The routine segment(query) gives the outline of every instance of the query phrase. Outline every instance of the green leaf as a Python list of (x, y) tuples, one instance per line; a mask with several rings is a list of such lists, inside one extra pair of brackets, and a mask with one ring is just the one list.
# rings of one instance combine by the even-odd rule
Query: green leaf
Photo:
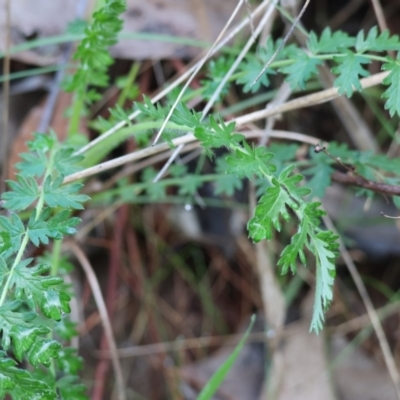
[(197, 126), (194, 131), (194, 134), (197, 139), (199, 139), (204, 147), (212, 147), (216, 148), (223, 147), (229, 148), (230, 146), (239, 144), (244, 138), (244, 136), (239, 134), (234, 133), (235, 123), (233, 122), (227, 124), (221, 119), (217, 122), (213, 116), (210, 116), (210, 126), (203, 125)]
[(49, 339), (45, 338), (38, 338), (33, 344), (28, 352), (27, 357), (30, 363), (35, 367), (42, 363), (45, 366), (50, 367), (51, 363), (51, 360), (59, 357), (59, 353), (62, 348), (61, 344), (54, 340)]
[(359, 55), (347, 50), (344, 57), (335, 57), (334, 60), (339, 64), (331, 70), (339, 76), (335, 79), (334, 84), (339, 90), (339, 94), (345, 94), (349, 97), (352, 95), (354, 90), (361, 90), (360, 76), (365, 77), (370, 75), (369, 71), (363, 68), (361, 64), (369, 64), (371, 61), (367, 58), (363, 56)]
[(300, 175), (290, 175), (294, 168), (293, 164), (282, 171), (278, 179), (272, 178), (272, 186), (268, 188), (265, 194), (261, 199), (255, 210), (254, 216), (248, 223), (249, 236), (256, 242), (266, 239), (272, 239), (272, 227), (279, 231), (281, 230), (280, 216), (287, 221), (290, 219), (289, 209), (295, 210), (299, 210), (299, 204), (303, 203), (302, 197), (310, 193), (309, 189), (303, 187), (299, 187), (298, 183), (304, 178)]
[(17, 311), (21, 308), (21, 301), (13, 301), (6, 303), (0, 307), (0, 329), (2, 332), (1, 344), (3, 349), (7, 351), (12, 342), (13, 345), (14, 353), (17, 360), (22, 361), (24, 356), (39, 339), (40, 337), (49, 333), (50, 329), (42, 325), (35, 325), (31, 322), (34, 317), (35, 319), (35, 313), (31, 312), (21, 312)]
[(44, 195), (44, 199), (46, 204), (51, 207), (57, 207), (79, 209), (79, 210), (83, 209), (82, 203), (90, 199), (88, 196), (81, 194), (77, 194), (83, 185), (79, 183), (75, 183), (63, 186), (62, 187), (63, 177), (61, 176), (52, 181), (51, 177), (48, 177), (45, 182), (43, 187)]
[(161, 120), (165, 119), (165, 118), (168, 113), (168, 111), (163, 108), (160, 104), (152, 104), (150, 98), (144, 95), (143, 98), (143, 103), (135, 102), (135, 108), (140, 111), (145, 115), (157, 120)]
[(221, 385), (229, 371), (231, 370), (241, 351), (250, 333), (255, 321), (255, 316), (253, 315), (249, 326), (238, 344), (233, 351), (229, 356), (213, 375), (201, 391), (196, 400), (210, 400)]
[(32, 152), (36, 152), (45, 154), (46, 153), (53, 149), (55, 145), (57, 142), (57, 138), (54, 132), (51, 130), (48, 134), (38, 133), (34, 133), (34, 138), (32, 141), (28, 141), (28, 146), (31, 151)]
[(8, 393), (13, 399), (18, 400), (28, 399), (31, 400), (56, 400), (57, 396), (54, 390), (44, 383), (32, 377), (29, 372), (16, 367), (16, 362), (8, 358), (4, 352), (0, 352), (0, 398), (5, 399)]
[(262, 146), (258, 147), (251, 147), (245, 142), (243, 142), (243, 147), (236, 147), (233, 155), (228, 156), (226, 159), (228, 166), (227, 172), (242, 177), (246, 177), (250, 178), (254, 175), (260, 176), (264, 176), (264, 174), (270, 175), (277, 170), (276, 169), (275, 165), (268, 163), (274, 156), (272, 153), (268, 152), (266, 148)]
[(15, 214), (11, 214), (11, 215), (8, 219), (4, 216), (0, 216), (0, 250), (3, 255), (7, 255), (10, 253), (7, 251), (11, 250), (11, 253), (16, 252), (19, 250), (21, 243), (22, 237), (25, 232), (25, 227), (21, 220), (19, 216)]
[(400, 45), (399, 36), (397, 35), (390, 36), (390, 34), (387, 30), (383, 32), (378, 36), (378, 28), (375, 26), (370, 29), (370, 30), (366, 38), (362, 29), (358, 34), (355, 47), (357, 52), (361, 53), (366, 52), (375, 52), (396, 51), (400, 51)]
[(87, 388), (83, 385), (78, 383), (77, 377), (68, 375), (63, 377), (58, 380), (56, 384), (58, 389), (60, 393), (60, 400), (89, 400), (89, 398), (86, 394)]
[(38, 306), (46, 317), (59, 321), (64, 313), (69, 313), (70, 309), (69, 305), (70, 295), (64, 291), (60, 284), (64, 282), (60, 277), (50, 276), (46, 276), (50, 269), (50, 266), (40, 264), (33, 267), (27, 267), (32, 261), (32, 259), (27, 259), (22, 261), (15, 267), (14, 272), (11, 278), (10, 287), (15, 287), (15, 296), (17, 299), (27, 301), (28, 305), (33, 309)]
[(72, 174), (80, 170), (79, 161), (83, 160), (83, 156), (74, 155), (75, 149), (71, 147), (62, 146), (55, 154), (54, 157), (54, 166), (60, 175), (65, 176)]
[(296, 263), (298, 257), (303, 265), (306, 265), (306, 260), (304, 252), (304, 246), (309, 247), (309, 238), (319, 226), (321, 222), (321, 217), (326, 214), (320, 207), (321, 203), (315, 202), (311, 203), (304, 203), (302, 207), (297, 211), (300, 216), (300, 223), (296, 234), (292, 238), (290, 244), (285, 247), (277, 264), (282, 267), (282, 274), (286, 274), (289, 268), (290, 268), (293, 273), (297, 270)]
[(166, 190), (165, 185), (160, 182), (161, 181), (153, 182), (153, 181), (157, 174), (157, 172), (154, 168), (150, 167), (149, 167), (145, 169), (144, 168), (142, 175), (142, 179), (144, 182), (148, 182), (148, 186), (146, 187), (146, 191), (152, 201), (158, 201), (165, 198), (166, 196)]
[(74, 58), (80, 60), (80, 65), (70, 81), (64, 88), (69, 91), (75, 91), (82, 99), (83, 95), (88, 104), (100, 96), (94, 89), (87, 90), (87, 86), (98, 86), (105, 87), (108, 83), (108, 77), (107, 70), (109, 65), (113, 63), (113, 59), (109, 54), (107, 48), (117, 42), (117, 34), (122, 29), (123, 23), (119, 16), (126, 10), (126, 2), (122, 0), (107, 0), (102, 7), (92, 14), (92, 23), (85, 28), (85, 36), (77, 48)]
[(67, 315), (64, 315), (62, 319), (60, 321), (56, 322), (54, 326), (54, 330), (56, 333), (62, 340), (67, 341), (71, 340), (74, 336), (78, 336), (77, 325), (77, 323), (71, 321)]
[(189, 174), (182, 178), (182, 179), (180, 183), (179, 192), (180, 195), (194, 195), (197, 191), (200, 186), (201, 186), (202, 182), (201, 178), (197, 175)]
[(42, 152), (21, 153), (20, 158), (24, 161), (18, 162), (15, 166), (19, 171), (19, 175), (25, 177), (40, 177), (44, 174), (46, 167), (47, 163), (47, 159), (46, 155)]
[(316, 289), (313, 314), (310, 330), (314, 330), (317, 334), (322, 329), (324, 320), (324, 313), (329, 306), (333, 298), (333, 286), (335, 275), (335, 259), (338, 253), (338, 245), (337, 240), (338, 236), (329, 231), (324, 231), (312, 236), (311, 237), (310, 249), (314, 254), (316, 258)]
[(17, 174), (17, 182), (13, 181), (6, 181), (11, 189), (9, 192), (3, 193), (2, 198), (5, 202), (4, 207), (8, 209), (16, 211), (26, 209), (34, 202), (38, 199), (40, 195), (40, 191), (38, 186), (35, 180), (31, 177), (25, 178)]
[(38, 219), (36, 219), (36, 211), (33, 212), (28, 223), (28, 234), (31, 241), (38, 247), (40, 243), (49, 244), (49, 238), (56, 239), (62, 239), (66, 235), (72, 235), (76, 233), (76, 229), (74, 227), (80, 223), (80, 218), (70, 218), (70, 212), (66, 210), (61, 211), (49, 219), (51, 212), (51, 208), (45, 208)]
[(243, 184), (242, 180), (235, 175), (231, 174), (223, 174), (225, 175), (221, 175), (216, 179), (215, 183), (215, 187), (214, 191), (215, 195), (218, 195), (225, 194), (230, 197), (233, 196), (236, 190), (241, 190), (243, 185)]
[[(203, 89), (202, 97), (208, 100), (211, 99), (221, 82), (226, 75), (232, 64), (232, 59), (223, 56), (219, 56), (219, 57), (210, 61), (208, 65), (206, 79), (201, 81)], [(230, 86), (230, 82), (228, 81), (221, 90), (217, 101), (221, 101), (225, 98), (229, 91)]]
[(324, 62), (317, 58), (310, 56), (304, 51), (300, 49), (296, 49), (289, 55), (294, 59), (294, 63), (285, 67), (281, 68), (281, 72), (287, 75), (286, 80), (289, 83), (292, 90), (299, 88), (305, 90), (305, 83), (314, 75), (318, 74), (317, 66), (322, 64)]
[(308, 41), (308, 47), (310, 51), (314, 54), (325, 53), (334, 53), (352, 47), (355, 43), (355, 39), (351, 37), (346, 33), (341, 31), (336, 31), (332, 34), (331, 28), (327, 27), (323, 31), (319, 39), (318, 39), (317, 35), (313, 32), (310, 33)]
[(82, 357), (78, 356), (76, 348), (65, 347), (58, 352), (59, 356), (57, 360), (57, 365), (59, 370), (69, 375), (76, 375), (81, 370), (83, 365), (83, 361)]
[(391, 59), (383, 65), (382, 69), (390, 72), (388, 76), (383, 80), (383, 84), (388, 86), (387, 90), (383, 93), (382, 97), (387, 99), (385, 105), (385, 109), (389, 110), (390, 115), (392, 118), (395, 114), (400, 115), (400, 54), (399, 52), (396, 60)]
[(253, 93), (259, 91), (262, 86), (267, 87), (270, 85), (270, 81), (268, 75), (276, 74), (276, 71), (270, 68), (269, 67), (256, 83), (255, 80), (264, 66), (263, 62), (257, 58), (252, 56), (247, 56), (245, 60), (240, 64), (240, 68), (241, 76), (236, 80), (236, 84), (243, 85), (243, 92), (246, 93), (250, 92)]
[(182, 126), (186, 126), (193, 129), (201, 124), (201, 117), (202, 117), (201, 113), (196, 112), (190, 109), (183, 103), (179, 102), (176, 107), (170, 119), (170, 120), (178, 125)]

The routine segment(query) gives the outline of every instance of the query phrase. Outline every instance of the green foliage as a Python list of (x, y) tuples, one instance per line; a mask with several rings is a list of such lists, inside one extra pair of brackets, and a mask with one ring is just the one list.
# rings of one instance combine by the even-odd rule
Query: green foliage
[[(62, 344), (52, 338), (52, 332), (56, 325), (56, 321), (62, 321), (65, 315), (70, 312), (69, 304), (71, 297), (61, 278), (50, 273), (52, 265), (29, 258), (22, 258), (30, 241), (34, 245), (48, 244), (50, 239), (61, 239), (66, 235), (74, 234), (80, 219), (71, 215), (70, 209), (82, 209), (82, 204), (89, 197), (77, 193), (81, 185), (62, 185), (64, 174), (77, 170), (76, 164), (81, 158), (73, 156), (74, 149), (66, 145), (59, 144), (53, 134), (48, 135), (36, 134), (33, 141), (29, 143), (30, 153), (22, 155), (23, 162), (18, 165), (17, 181), (8, 181), (11, 190), (2, 195), (3, 205), (10, 213), (9, 217), (0, 216), (0, 324), (2, 349), (9, 353), (0, 352), (0, 395), (2, 399), (7, 393), (15, 399), (58, 399), (66, 389), (56, 383), (57, 379), (65, 379), (73, 385), (68, 390), (72, 393), (80, 393), (82, 399), (86, 398), (83, 387), (77, 380), (77, 376), (81, 362), (74, 352), (62, 348)], [(18, 361), (30, 364), (29, 371), (17, 368), (12, 356)], [(21, 210), (30, 215), (26, 222), (16, 213)], [(50, 372), (43, 379), (39, 377), (44, 368), (49, 368)], [(64, 329), (64, 338), (71, 338), (71, 328)], [(58, 368), (53, 367), (56, 359)], [(37, 165), (34, 160), (40, 161)]]
[[(307, 82), (317, 74), (317, 66), (321, 65), (324, 61), (331, 65), (331, 70), (336, 77), (334, 84), (339, 90), (339, 94), (346, 94), (349, 98), (355, 90), (360, 91), (362, 88), (360, 78), (369, 76), (370, 72), (364, 67), (373, 60), (382, 62), (382, 69), (390, 72), (389, 76), (382, 83), (388, 87), (381, 97), (386, 99), (385, 108), (389, 110), (390, 115), (400, 114), (400, 61), (399, 57), (400, 45), (400, 38), (396, 35), (390, 36), (387, 31), (378, 34), (378, 27), (374, 27), (366, 34), (361, 30), (356, 37), (350, 37), (347, 33), (339, 31), (332, 32), (330, 28), (325, 28), (320, 36), (313, 32), (309, 34), (305, 49), (300, 48), (293, 44), (285, 47), (258, 82), (254, 82), (255, 78), (264, 65), (268, 62), (271, 56), (267, 57), (262, 60), (253, 58), (249, 56), (246, 62), (242, 65), (237, 83), (242, 84), (244, 93), (251, 90), (254, 92), (260, 89), (261, 85), (269, 85), (267, 74), (274, 74), (277, 70), (285, 75), (292, 89), (304, 89)], [(268, 41), (265, 47), (265, 54), (272, 55), (271, 50), (277, 46)], [(396, 61), (385, 54), (375, 54), (379, 53), (385, 53), (389, 51), (398, 51)]]
[(71, 81), (65, 86), (66, 90), (75, 92), (81, 97), (85, 97), (89, 103), (99, 99), (99, 94), (93, 90), (86, 92), (89, 85), (103, 87), (107, 86), (108, 81), (107, 69), (113, 60), (106, 49), (117, 42), (117, 35), (122, 28), (122, 21), (118, 17), (126, 10), (126, 3), (122, 0), (106, 0), (104, 6), (92, 15), (92, 23), (84, 29), (84, 33), (85, 37), (78, 46), (74, 59), (80, 61), (80, 66), (73, 76)]

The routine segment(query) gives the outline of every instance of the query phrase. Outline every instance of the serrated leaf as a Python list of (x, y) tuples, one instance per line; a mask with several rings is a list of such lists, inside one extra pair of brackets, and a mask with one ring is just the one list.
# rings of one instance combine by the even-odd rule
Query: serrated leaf
[(339, 94), (345, 94), (350, 98), (354, 90), (360, 90), (362, 89), (360, 81), (360, 77), (365, 77), (370, 75), (369, 71), (363, 68), (361, 64), (369, 64), (371, 61), (367, 58), (361, 55), (358, 55), (350, 51), (346, 51), (345, 56), (341, 57), (335, 57), (334, 60), (339, 64), (331, 70), (339, 76), (334, 80), (334, 85), (338, 88)]
[(43, 187), (44, 195), (44, 200), (47, 205), (51, 207), (57, 207), (79, 209), (79, 210), (83, 209), (82, 203), (87, 201), (90, 199), (88, 196), (81, 194), (77, 194), (82, 187), (82, 184), (78, 183), (75, 183), (62, 186), (63, 178), (62, 176), (52, 181), (51, 177), (48, 177), (45, 182)]
[(28, 371), (16, 367), (16, 362), (8, 358), (4, 352), (0, 352), (0, 398), (4, 399), (8, 393), (14, 400), (21, 400), (25, 399), (34, 400), (53, 400), (57, 399), (57, 395), (54, 390), (44, 383), (32, 377)]
[(244, 138), (244, 136), (239, 134), (234, 133), (235, 124), (233, 122), (226, 124), (221, 118), (218, 123), (214, 117), (210, 115), (210, 126), (202, 125), (195, 127), (194, 134), (197, 139), (199, 139), (204, 147), (210, 147), (217, 148), (224, 147), (228, 148), (231, 146), (239, 144)]
[(250, 92), (253, 93), (257, 92), (262, 86), (267, 87), (270, 85), (270, 81), (268, 75), (273, 75), (277, 72), (269, 67), (262, 76), (255, 83), (255, 80), (265, 65), (258, 59), (252, 56), (248, 56), (240, 65), (241, 76), (236, 80), (236, 84), (243, 85), (243, 92), (246, 93)]
[(134, 103), (136, 108), (137, 109), (141, 111), (144, 115), (152, 117), (153, 119), (160, 120), (164, 119), (168, 113), (163, 107), (159, 104), (154, 105), (151, 101), (150, 98), (144, 95), (143, 98), (143, 103), (136, 102)]
[(57, 360), (57, 365), (59, 370), (69, 375), (76, 375), (81, 370), (83, 365), (83, 361), (82, 357), (78, 356), (75, 348), (65, 347), (58, 351), (59, 356)]
[(214, 193), (217, 195), (225, 194), (228, 196), (233, 196), (236, 190), (241, 190), (243, 186), (243, 181), (235, 175), (231, 174), (225, 174), (217, 177), (215, 181), (215, 186)]
[(71, 298), (69, 294), (65, 292), (60, 284), (64, 281), (58, 277), (45, 275), (50, 270), (50, 266), (41, 264), (33, 267), (27, 267), (31, 263), (32, 259), (28, 259), (19, 263), (15, 268), (10, 283), (11, 288), (15, 287), (15, 298), (26, 301), (33, 310), (37, 304), (46, 317), (59, 321), (64, 313), (70, 313), (69, 302)]
[(80, 170), (79, 162), (83, 160), (83, 156), (78, 155), (74, 155), (75, 149), (71, 147), (67, 147), (63, 146), (59, 150), (55, 152), (54, 159), (54, 166), (60, 175), (65, 176), (72, 174)]
[(382, 69), (390, 72), (388, 76), (383, 80), (383, 84), (388, 86), (387, 90), (382, 94), (382, 97), (387, 99), (385, 105), (385, 109), (389, 110), (390, 115), (392, 118), (395, 114), (400, 115), (400, 52), (397, 57), (397, 60), (389, 59), (389, 61), (383, 65)]
[(86, 394), (87, 390), (85, 386), (79, 383), (77, 377), (68, 375), (63, 377), (58, 380), (56, 384), (58, 389), (60, 393), (60, 400), (89, 400), (89, 398)]
[(296, 263), (297, 259), (299, 258), (303, 265), (306, 265), (306, 260), (304, 252), (304, 248), (305, 246), (309, 247), (309, 236), (313, 234), (316, 228), (318, 228), (321, 222), (321, 217), (326, 214), (321, 208), (320, 210), (321, 203), (317, 202), (311, 203), (303, 203), (302, 208), (298, 210), (298, 214), (300, 214), (300, 223), (296, 234), (292, 238), (290, 244), (285, 247), (277, 264), (282, 267), (282, 274), (286, 274), (289, 268), (290, 268), (293, 273), (297, 270)]
[(195, 194), (202, 183), (201, 179), (198, 175), (188, 174), (180, 181), (179, 194), (182, 195), (193, 195)]
[[(249, 92), (254, 93), (258, 91), (262, 86), (267, 87), (270, 85), (269, 75), (275, 75), (277, 71), (272, 68), (267, 68), (264, 73), (257, 82), (255, 80), (274, 54), (276, 50), (281, 44), (282, 40), (280, 39), (275, 42), (269, 37), (265, 46), (261, 46), (258, 51), (256, 56), (248, 55), (242, 63), (240, 64), (239, 69), (241, 76), (237, 79), (236, 83), (244, 85), (243, 90), (245, 93)], [(275, 59), (275, 62), (287, 56), (287, 51), (290, 51), (294, 47), (291, 45), (284, 47), (278, 54)]]
[(249, 236), (256, 242), (266, 239), (272, 239), (272, 227), (279, 231), (281, 230), (280, 217), (287, 221), (290, 219), (289, 209), (298, 210), (303, 201), (301, 198), (310, 193), (309, 189), (297, 185), (304, 178), (300, 175), (291, 175), (295, 165), (291, 165), (282, 171), (278, 179), (272, 178), (272, 185), (267, 189), (265, 194), (260, 200), (257, 206), (253, 217), (248, 223)]
[[(200, 81), (203, 88), (202, 97), (208, 100), (212, 97), (225, 76), (230, 68), (232, 64), (232, 59), (222, 56), (210, 61), (207, 70), (207, 79)], [(230, 82), (227, 82), (222, 89), (219, 94), (217, 101), (221, 101), (225, 98), (229, 91), (230, 86)]]
[(324, 320), (324, 314), (333, 299), (333, 286), (335, 274), (335, 259), (338, 253), (338, 245), (336, 241), (338, 237), (328, 230), (311, 236), (310, 249), (314, 254), (316, 258), (316, 285), (314, 307), (312, 320), (310, 329), (318, 333), (322, 329)]
[(19, 175), (26, 177), (30, 176), (33, 177), (40, 177), (44, 174), (46, 167), (47, 163), (47, 159), (46, 155), (42, 152), (21, 153), (20, 158), (24, 161), (18, 162), (15, 166), (19, 171)]
[(48, 134), (38, 133), (34, 133), (34, 138), (32, 141), (28, 141), (27, 144), (29, 148), (32, 152), (45, 153), (46, 153), (55, 147), (56, 142), (57, 144), (57, 140), (56, 136), (52, 130)]
[(13, 252), (17, 252), (20, 248), (22, 237), (25, 232), (25, 227), (21, 220), (19, 216), (15, 214), (11, 214), (9, 218), (3, 217), (5, 216), (0, 216), (0, 250), (3, 255), (8, 255), (10, 249), (12, 253)]
[(378, 28), (375, 26), (369, 30), (367, 37), (366, 38), (363, 29), (358, 33), (355, 47), (358, 53), (362, 53), (367, 51), (370, 52), (400, 51), (400, 43), (398, 35), (389, 36), (391, 35), (387, 30), (383, 32), (378, 36)]
[(30, 349), (27, 355), (29, 362), (35, 367), (41, 364), (48, 367), (51, 365), (51, 360), (59, 357), (59, 353), (63, 346), (57, 341), (45, 338), (38, 338), (33, 344)]
[(0, 329), (2, 332), (1, 344), (3, 349), (7, 350), (12, 342), (14, 350), (14, 353), (17, 360), (21, 361), (26, 353), (40, 337), (49, 333), (50, 329), (44, 326), (35, 326), (30, 321), (34, 318), (35, 314), (31, 312), (19, 312), (18, 310), (21, 306), (21, 301), (12, 301), (14, 302), (9, 302), (0, 307)]
[(245, 142), (243, 142), (243, 148), (236, 148), (233, 155), (228, 156), (226, 159), (228, 166), (227, 172), (238, 176), (251, 178), (253, 175), (262, 176), (265, 174), (271, 175), (276, 169), (275, 165), (268, 163), (275, 156), (264, 147), (251, 147)]
[(308, 225), (306, 219), (302, 219), (300, 223), (296, 234), (292, 236), (290, 244), (286, 246), (282, 252), (279, 260), (278, 265), (282, 267), (282, 274), (287, 274), (289, 267), (293, 274), (297, 271), (296, 262), (298, 257), (304, 266), (306, 264), (306, 260), (304, 252), (304, 248), (308, 233)]
[(317, 66), (322, 64), (324, 62), (317, 58), (313, 57), (309, 55), (304, 51), (300, 49), (297, 49), (289, 55), (295, 60), (293, 64), (281, 68), (281, 72), (287, 75), (286, 80), (289, 83), (292, 90), (299, 88), (305, 90), (305, 83), (314, 75), (318, 74)]
[(49, 238), (56, 239), (62, 239), (66, 235), (72, 235), (76, 233), (76, 229), (74, 227), (80, 223), (80, 218), (70, 218), (70, 213), (68, 210), (64, 210), (49, 218), (51, 214), (51, 209), (46, 207), (38, 219), (36, 219), (36, 212), (34, 211), (31, 216), (28, 225), (28, 234), (31, 241), (38, 247), (41, 243), (48, 244)]
[(31, 177), (25, 178), (17, 174), (17, 181), (6, 181), (11, 189), (9, 192), (3, 193), (2, 198), (5, 202), (4, 207), (11, 210), (17, 211), (22, 210), (27, 208), (38, 199), (40, 195), (40, 191), (36, 181)]
[(77, 323), (71, 321), (67, 315), (65, 315), (60, 321), (56, 322), (54, 326), (54, 330), (59, 337), (63, 340), (68, 341), (72, 339), (73, 337), (78, 335), (77, 327)]
[(313, 32), (310, 33), (308, 41), (308, 47), (310, 51), (314, 54), (325, 53), (334, 53), (352, 47), (355, 43), (355, 39), (351, 37), (346, 33), (341, 31), (335, 31), (334, 34), (328, 26), (323, 31), (319, 39), (318, 39), (317, 35)]
[(182, 126), (186, 126), (193, 129), (198, 126), (201, 122), (202, 114), (190, 109), (183, 103), (179, 102), (176, 107), (170, 119), (170, 120), (178, 125)]

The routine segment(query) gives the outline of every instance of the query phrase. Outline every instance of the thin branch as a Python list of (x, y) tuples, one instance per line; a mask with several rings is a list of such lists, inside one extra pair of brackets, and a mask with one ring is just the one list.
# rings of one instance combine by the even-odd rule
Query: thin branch
[[(109, 170), (126, 164), (130, 162), (140, 160), (147, 157), (170, 150), (169, 143), (162, 143), (155, 146), (142, 149), (126, 155), (113, 159), (97, 165), (78, 172), (67, 176), (63, 182), (65, 184), (95, 175), (101, 172)], [(294, 132), (274, 130), (269, 132), (269, 137), (274, 138), (293, 140), (308, 143), (314, 146), (321, 142), (319, 139), (306, 135)], [(196, 142), (197, 140), (193, 134), (188, 134), (172, 140), (173, 145), (177, 146), (189, 143)], [(257, 131), (242, 132), (246, 138), (255, 138), (265, 134), (265, 130), (255, 130)]]
[(76, 257), (85, 273), (92, 290), (102, 321), (103, 326), (110, 350), (110, 356), (113, 366), (116, 379), (117, 392), (119, 400), (126, 400), (126, 396), (125, 387), (121, 364), (117, 352), (117, 348), (114, 336), (104, 300), (97, 278), (89, 261), (84, 253), (80, 248), (80, 247), (73, 242), (67, 242), (67, 244)]
[(388, 28), (388, 27), (383, 10), (379, 0), (371, 0), (374, 10), (375, 15), (377, 19), (379, 27), (381, 31), (382, 32), (389, 29)]
[(383, 194), (388, 195), (400, 196), (400, 186), (398, 186), (371, 181), (359, 176), (339, 172), (335, 172), (331, 175), (333, 180), (339, 183), (360, 187), (379, 193)]
[[(338, 88), (334, 87), (319, 92), (304, 96), (298, 98), (287, 102), (279, 106), (268, 109), (261, 110), (239, 117), (234, 120), (238, 126), (240, 126), (274, 115), (319, 104), (325, 103), (341, 96), (338, 92)], [(383, 79), (389, 75), (389, 72), (382, 72), (359, 80), (363, 89), (371, 87), (382, 83)]]

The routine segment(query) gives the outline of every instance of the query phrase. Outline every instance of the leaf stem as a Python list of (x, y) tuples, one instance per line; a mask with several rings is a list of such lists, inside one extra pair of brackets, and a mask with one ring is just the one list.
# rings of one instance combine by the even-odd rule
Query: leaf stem
[(3, 288), (2, 294), (0, 300), (0, 307), (2, 306), (5, 300), (7, 293), (15, 268), (19, 263), (21, 260), (29, 240), (29, 229), (27, 229), (25, 233), (19, 250), (11, 268), (6, 282)]

